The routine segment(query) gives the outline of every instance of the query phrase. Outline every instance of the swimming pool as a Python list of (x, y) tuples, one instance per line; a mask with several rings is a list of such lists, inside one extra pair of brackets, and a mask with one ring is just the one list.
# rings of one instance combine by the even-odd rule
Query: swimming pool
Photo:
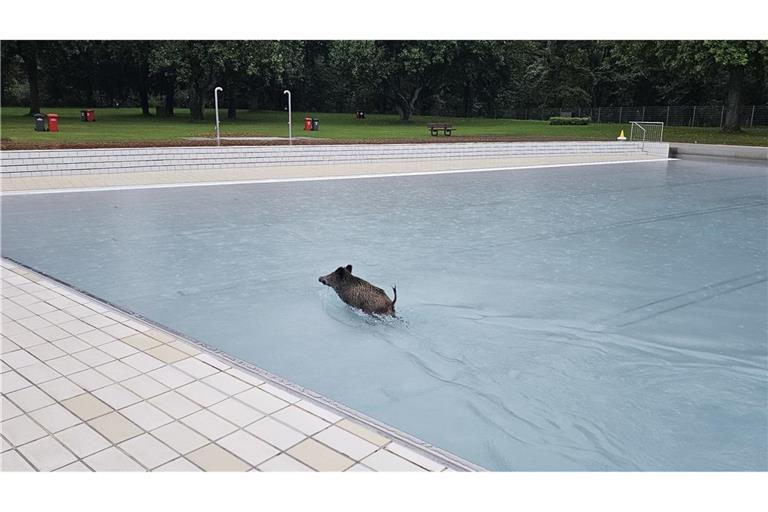
[[(114, 191), (2, 197), (2, 254), (221, 349), (493, 470), (767, 470), (768, 406), (766, 323), (766, 276), (768, 212), (768, 172), (765, 167), (728, 161), (677, 161), (404, 177)], [(357, 274), (389, 292), (397, 284), (399, 320), (373, 321), (347, 308), (316, 278), (349, 263)]]

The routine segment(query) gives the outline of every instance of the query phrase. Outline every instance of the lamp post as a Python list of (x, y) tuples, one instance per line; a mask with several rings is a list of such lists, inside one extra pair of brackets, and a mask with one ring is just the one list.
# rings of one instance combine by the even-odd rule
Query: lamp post
[(215, 107), (216, 128), (216, 132), (217, 146), (220, 146), (220, 124), (219, 119), (218, 96), (218, 92), (223, 91), (222, 87), (216, 87), (214, 91)]
[(291, 94), (289, 90), (284, 90), (284, 92), (283, 93), (288, 95), (288, 121), (289, 141), (289, 145), (292, 145), (292, 123), (291, 119), (292, 115), (291, 98)]

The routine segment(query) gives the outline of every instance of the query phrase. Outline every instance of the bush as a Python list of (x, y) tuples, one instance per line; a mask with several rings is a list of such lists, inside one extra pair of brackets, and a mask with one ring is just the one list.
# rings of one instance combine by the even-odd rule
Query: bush
[(590, 117), (549, 117), (549, 125), (588, 125), (590, 121)]

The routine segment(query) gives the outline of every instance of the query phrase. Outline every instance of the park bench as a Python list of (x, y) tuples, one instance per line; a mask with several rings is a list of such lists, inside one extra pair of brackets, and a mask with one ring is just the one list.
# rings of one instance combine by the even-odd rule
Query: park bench
[(452, 131), (456, 129), (447, 123), (428, 123), (427, 127), (428, 127), (432, 136), (437, 136), (442, 129), (445, 136), (451, 136)]

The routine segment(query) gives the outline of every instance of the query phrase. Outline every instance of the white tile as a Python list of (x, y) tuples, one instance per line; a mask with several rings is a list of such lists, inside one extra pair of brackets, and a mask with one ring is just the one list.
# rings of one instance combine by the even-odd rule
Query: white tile
[(198, 472), (202, 470), (190, 462), (186, 458), (181, 457), (156, 468), (154, 471), (156, 472), (160, 471), (167, 472)]
[(31, 386), (30, 382), (14, 371), (6, 371), (0, 377), (0, 383), (2, 384), (0, 387), (4, 393), (9, 393), (16, 390)]
[(181, 454), (185, 454), (207, 445), (210, 441), (204, 437), (183, 424), (178, 422), (173, 422), (152, 431), (151, 434)]
[(317, 440), (323, 443), (337, 451), (355, 460), (360, 460), (377, 450), (377, 446), (347, 431), (335, 426), (332, 426), (312, 436)]
[(60, 328), (69, 333), (73, 335), (77, 335), (85, 333), (94, 329), (94, 327), (80, 320), (76, 319), (59, 325)]
[(120, 359), (138, 352), (135, 348), (121, 341), (117, 341), (109, 343), (100, 346), (99, 349), (113, 357), (117, 359)]
[(419, 453), (396, 442), (392, 442), (386, 446), (386, 450), (390, 451), (430, 471), (438, 472), (445, 469), (445, 465), (434, 461)]
[(425, 471), (424, 469), (388, 451), (382, 449), (365, 458), (360, 462), (376, 471)]
[(295, 394), (287, 391), (281, 388), (270, 383), (263, 383), (259, 388), (289, 403), (293, 404), (299, 401), (301, 398)]
[(225, 393), (231, 395), (244, 391), (251, 388), (250, 385), (234, 377), (223, 372), (220, 372), (201, 379), (203, 382)]
[(143, 467), (120, 450), (114, 447), (110, 447), (83, 459), (87, 464), (96, 471), (146, 471)]
[(85, 391), (65, 377), (61, 377), (47, 382), (40, 385), (40, 388), (57, 400), (62, 401), (84, 393)]
[(51, 326), (35, 330), (35, 333), (39, 336), (49, 341), (53, 341), (65, 338), (71, 336), (68, 332), (63, 330), (57, 326)]
[(2, 360), (12, 368), (17, 369), (32, 365), (41, 363), (42, 362), (24, 349), (2, 354)]
[(191, 415), (181, 419), (182, 422), (212, 440), (218, 439), (236, 430), (237, 427), (212, 413), (206, 410), (201, 410)]
[(311, 402), (307, 400), (301, 400), (295, 404), (295, 405), (331, 423), (335, 423), (343, 419), (343, 417), (330, 411), (330, 410)]
[(272, 414), (272, 417), (307, 435), (312, 435), (327, 427), (329, 423), (295, 406), (290, 406)]
[(1, 403), (2, 419), (3, 421), (20, 415), (22, 414), (22, 410), (20, 409), (3, 395), (0, 397)]
[(135, 320), (127, 320), (122, 323), (128, 327), (133, 329), (139, 332), (143, 332), (150, 331), (151, 327)]
[[(52, 324), (43, 318), (39, 316), (26, 317), (28, 318), (19, 319), (17, 322), (21, 325), (32, 331), (37, 331), (37, 330), (52, 326)], [(19, 303), (19, 298), (14, 298), (15, 302)], [(32, 297), (32, 299), (37, 300), (36, 298)]]
[(59, 440), (80, 458), (86, 457), (111, 445), (111, 443), (87, 424), (83, 423), (57, 433), (56, 436)]
[(114, 325), (116, 321), (105, 316), (100, 314), (94, 314), (93, 310), (87, 308), (90, 314), (81, 317), (82, 321), (99, 329), (103, 328), (107, 326)]
[(147, 373), (149, 376), (172, 389), (182, 386), (191, 382), (194, 380), (191, 376), (171, 366), (167, 365)]
[(46, 313), (41, 314), (40, 316), (55, 325), (68, 322), (74, 320), (75, 318), (68, 314), (60, 310), (54, 310), (54, 311)]
[(67, 313), (79, 319), (89, 316), (93, 316), (95, 312), (92, 310), (82, 305), (78, 304), (78, 305), (63, 309)]
[(91, 472), (92, 470), (87, 466), (79, 461), (77, 461), (72, 463), (55, 470), (55, 472)]
[(21, 348), (9, 339), (4, 336), (0, 337), (0, 353), (5, 354), (12, 352), (12, 351), (21, 350)]
[(245, 428), (249, 432), (277, 447), (283, 450), (287, 449), (303, 440), (305, 435), (271, 418), (266, 417)]
[(348, 472), (372, 472), (373, 470), (362, 464), (359, 463), (346, 470)]
[(138, 402), (142, 400), (141, 398), (124, 387), (119, 384), (113, 384), (94, 391), (93, 394), (106, 403), (115, 409), (120, 409)]
[(28, 462), (27, 463), (19, 453), (13, 450), (0, 454), (0, 468), (3, 472), (20, 471), (36, 471)]
[(91, 345), (73, 336), (59, 340), (53, 342), (53, 344), (65, 352), (69, 354), (73, 354), (73, 353), (91, 348)]
[[(17, 334), (6, 334), (15, 344), (23, 348), (27, 348), (33, 346), (43, 343), (46, 343), (46, 340), (39, 336), (29, 331), (27, 331)], [(4, 314), (8, 312), (4, 310)]]
[(314, 471), (314, 470), (286, 454), (279, 454), (279, 455), (270, 459), (259, 466), (258, 469), (265, 472), (275, 472)]
[(19, 374), (23, 375), (25, 378), (33, 383), (38, 384), (60, 377), (60, 374), (52, 369), (47, 365), (43, 363), (38, 363), (21, 368), (17, 370)]
[(140, 372), (120, 361), (113, 361), (97, 367), (98, 371), (116, 382), (120, 382), (140, 375)]
[(172, 347), (180, 351), (192, 356), (196, 355), (201, 352), (191, 344), (180, 340), (176, 340), (166, 344), (171, 347)]
[(63, 375), (70, 375), (88, 369), (88, 367), (83, 363), (70, 355), (65, 355), (61, 357), (47, 361), (48, 365)]
[(47, 435), (48, 434), (26, 415), (22, 415), (14, 418), (3, 421), (0, 425), (0, 430), (3, 436), (15, 446), (19, 446)]
[(27, 349), (29, 353), (33, 355), (42, 361), (46, 361), (66, 355), (65, 352), (60, 349), (56, 346), (51, 343), (42, 344), (30, 347)]
[(245, 461), (254, 466), (255, 466), (278, 454), (278, 450), (261, 440), (241, 430), (235, 432), (219, 440), (218, 444)]
[(148, 469), (152, 469), (179, 456), (175, 451), (148, 434), (142, 434), (142, 435), (123, 442), (117, 446), (139, 462)]
[(232, 367), (219, 359), (209, 354), (201, 353), (194, 357), (199, 360), (212, 366), (218, 369), (223, 371), (227, 370)]
[(155, 407), (146, 402), (139, 402), (120, 411), (126, 417), (145, 430), (152, 430), (165, 424), (169, 423), (174, 420), (169, 416)]
[(266, 414), (270, 414), (289, 405), (288, 403), (276, 397), (257, 388), (253, 388), (251, 389), (236, 395), (235, 397), (248, 405)]
[(82, 421), (62, 406), (58, 404), (53, 404), (35, 411), (31, 412), (30, 415), (34, 420), (51, 433), (55, 433), (78, 424)]
[(116, 340), (114, 337), (100, 330), (93, 330), (78, 335), (77, 337), (91, 345), (96, 347)]
[(232, 398), (228, 398), (218, 403), (213, 405), (208, 409), (227, 420), (242, 428), (262, 418), (264, 414), (246, 405), (239, 401)]
[(177, 388), (177, 391), (195, 402), (205, 407), (210, 406), (226, 398), (226, 395), (207, 385), (198, 381), (196, 381), (181, 387)]
[(147, 354), (140, 352), (124, 358), (121, 360), (123, 362), (144, 373), (145, 373), (164, 366), (165, 363)]
[(182, 360), (170, 365), (190, 375), (195, 378), (200, 379), (218, 372), (219, 370), (205, 363), (194, 358), (187, 358), (189, 359)]
[(71, 381), (88, 391), (92, 391), (106, 386), (112, 384), (112, 381), (98, 372), (92, 369), (89, 369), (84, 371), (72, 374), (68, 376)]
[(115, 337), (116, 338), (121, 339), (138, 333), (138, 331), (119, 323), (115, 324), (102, 327), (103, 331)]
[(12, 401), (20, 408), (26, 412), (28, 412), (36, 410), (54, 403), (54, 400), (38, 388), (36, 387), (29, 387), (7, 394), (7, 397)]
[(76, 457), (59, 442), (51, 436), (47, 436), (27, 444), (19, 448), (19, 452), (36, 467), (39, 471), (51, 471), (62, 467), (76, 461)]
[(188, 415), (201, 409), (199, 405), (195, 403), (174, 391), (170, 391), (150, 399), (151, 403), (164, 412), (177, 419)]
[(225, 372), (253, 386), (258, 386), (264, 383), (264, 380), (259, 378), (252, 374), (237, 368), (230, 368)]
[(148, 399), (168, 391), (168, 388), (151, 378), (145, 375), (139, 375), (130, 379), (123, 381), (124, 386), (145, 399)]
[(41, 315), (52, 312), (57, 310), (56, 308), (44, 302), (38, 302), (33, 304), (27, 305), (25, 308), (37, 315)]
[(94, 367), (113, 361), (114, 358), (96, 348), (92, 348), (75, 353), (73, 356), (90, 367)]

